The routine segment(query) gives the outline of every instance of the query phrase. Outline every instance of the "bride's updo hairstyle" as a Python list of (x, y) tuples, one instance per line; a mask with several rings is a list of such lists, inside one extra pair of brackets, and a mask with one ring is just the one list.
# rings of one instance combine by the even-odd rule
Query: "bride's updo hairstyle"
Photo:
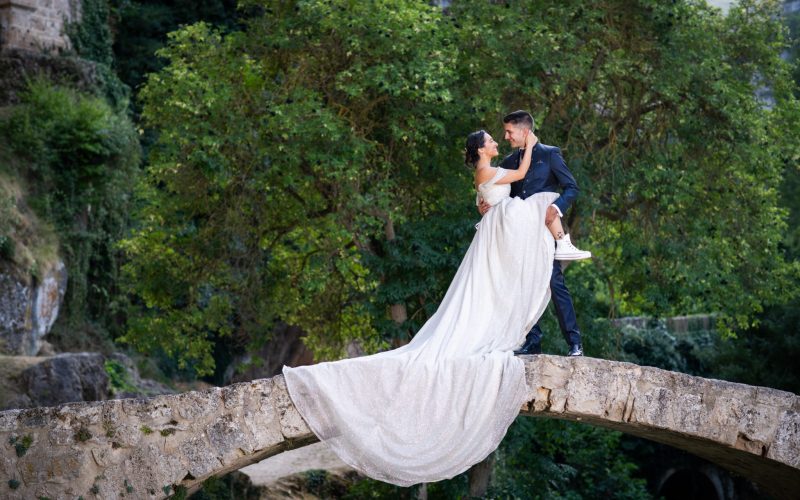
[(486, 132), (483, 130), (479, 130), (468, 135), (466, 140), (465, 161), (466, 167), (475, 168), (477, 162), (480, 158), (478, 151), (481, 148), (485, 145)]

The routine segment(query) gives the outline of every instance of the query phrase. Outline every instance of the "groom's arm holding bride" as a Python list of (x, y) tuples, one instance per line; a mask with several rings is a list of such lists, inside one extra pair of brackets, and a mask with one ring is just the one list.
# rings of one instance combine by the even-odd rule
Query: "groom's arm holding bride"
[(549, 163), (550, 165), (551, 173), (556, 179), (562, 190), (561, 194), (548, 209), (545, 218), (545, 224), (550, 225), (556, 216), (563, 218), (564, 214), (578, 196), (579, 189), (573, 175), (568, 168), (562, 156), (560, 148), (552, 146)]

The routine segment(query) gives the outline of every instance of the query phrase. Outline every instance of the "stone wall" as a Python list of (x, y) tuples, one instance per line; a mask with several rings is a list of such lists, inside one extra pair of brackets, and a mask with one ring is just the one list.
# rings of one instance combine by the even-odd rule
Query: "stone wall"
[(65, 29), (68, 23), (77, 22), (80, 18), (80, 0), (0, 0), (0, 49), (20, 49), (46, 53), (57, 52), (70, 49), (71, 45)]

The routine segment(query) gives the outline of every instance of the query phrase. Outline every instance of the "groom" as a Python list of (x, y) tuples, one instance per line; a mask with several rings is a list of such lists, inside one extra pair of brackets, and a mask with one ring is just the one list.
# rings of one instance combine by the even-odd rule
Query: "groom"
[[(562, 157), (559, 148), (538, 142), (533, 150), (530, 169), (524, 178), (511, 184), (511, 196), (524, 199), (534, 194), (542, 192), (556, 192), (561, 188), (561, 195), (547, 210), (545, 222), (548, 226), (556, 217), (561, 217), (578, 195), (578, 186)], [(583, 356), (581, 339), (571, 295), (565, 284), (560, 261), (554, 261), (551, 279), (551, 296), (562, 333), (569, 346), (568, 356)], [(510, 154), (500, 163), (500, 167), (507, 169), (518, 169), (527, 132), (534, 129), (534, 122), (530, 113), (519, 110), (511, 113), (504, 117), (504, 137), (517, 151)], [(515, 354), (541, 354), (542, 331), (537, 322), (529, 332), (523, 345)], [(482, 201), (479, 210), (482, 216), (491, 206)]]

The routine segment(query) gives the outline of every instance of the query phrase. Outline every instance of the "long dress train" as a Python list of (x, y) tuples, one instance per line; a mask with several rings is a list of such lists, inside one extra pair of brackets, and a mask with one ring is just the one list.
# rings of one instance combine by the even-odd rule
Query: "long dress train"
[(439, 308), (407, 345), (379, 354), (283, 370), (291, 399), (313, 432), (349, 465), (369, 477), (402, 486), (451, 478), (484, 459), (498, 446), (527, 396), (523, 361), (512, 354), (548, 304), (555, 241), (543, 223), (547, 207), (559, 196), (555, 193), (540, 193), (524, 200), (508, 197), (509, 185), (493, 185), (508, 171), (499, 168), (494, 178), (480, 187), (481, 195), (494, 206), (483, 218)]

